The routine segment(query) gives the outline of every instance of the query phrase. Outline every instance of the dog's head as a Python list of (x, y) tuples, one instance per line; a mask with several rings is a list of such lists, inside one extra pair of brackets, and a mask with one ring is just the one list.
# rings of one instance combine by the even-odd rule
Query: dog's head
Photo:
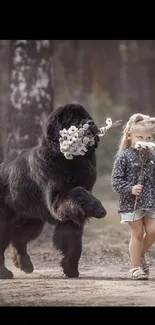
[[(98, 128), (95, 124), (89, 113), (88, 113), (84, 107), (78, 104), (69, 104), (67, 105), (59, 107), (56, 111), (55, 111), (50, 114), (47, 121), (45, 130), (45, 134), (44, 134), (47, 140), (52, 143), (59, 144), (60, 133), (60, 130), (65, 129), (63, 128), (68, 129), (72, 125), (76, 126), (77, 128), (82, 127), (85, 123), (89, 124), (89, 127), (88, 132), (90, 132), (94, 137), (95, 143), (93, 147), (93, 148), (97, 148), (99, 140), (100, 140), (97, 134), (98, 132)], [(92, 146), (91, 149), (92, 151)]]

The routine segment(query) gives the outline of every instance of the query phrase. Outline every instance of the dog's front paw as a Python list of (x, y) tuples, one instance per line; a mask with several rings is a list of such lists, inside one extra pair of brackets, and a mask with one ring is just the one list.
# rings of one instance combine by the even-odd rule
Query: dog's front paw
[(100, 202), (100, 200), (97, 204), (96, 202), (94, 209), (93, 214), (94, 217), (99, 219), (104, 218), (107, 214), (107, 212), (103, 206)]
[(104, 218), (107, 214), (107, 212), (104, 208), (103, 206), (101, 209), (100, 208), (97, 214), (97, 218)]

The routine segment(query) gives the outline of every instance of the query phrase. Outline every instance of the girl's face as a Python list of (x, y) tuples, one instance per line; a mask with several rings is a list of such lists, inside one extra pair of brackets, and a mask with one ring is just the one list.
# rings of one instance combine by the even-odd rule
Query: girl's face
[(131, 141), (131, 147), (134, 147), (136, 142), (138, 141), (149, 142), (153, 140), (153, 135), (152, 137), (153, 131), (152, 127), (148, 126), (147, 127), (142, 125), (137, 125), (135, 126), (134, 127), (129, 134), (127, 138), (128, 139)]

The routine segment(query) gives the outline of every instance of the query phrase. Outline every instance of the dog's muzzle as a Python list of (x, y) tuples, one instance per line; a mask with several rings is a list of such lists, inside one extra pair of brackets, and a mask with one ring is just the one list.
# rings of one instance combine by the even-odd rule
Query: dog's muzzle
[(88, 130), (95, 136), (96, 135), (99, 133), (99, 129), (98, 128), (92, 120), (88, 120), (87, 123), (89, 126)]

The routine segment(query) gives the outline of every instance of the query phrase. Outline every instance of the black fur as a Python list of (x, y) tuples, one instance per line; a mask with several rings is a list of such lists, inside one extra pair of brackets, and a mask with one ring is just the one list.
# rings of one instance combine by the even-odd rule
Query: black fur
[[(13, 155), (1, 164), (0, 169), (0, 278), (12, 278), (14, 274), (5, 267), (4, 257), (4, 253), (10, 242), (13, 247), (13, 261), (16, 266), (27, 273), (33, 272), (33, 266), (27, 253), (27, 243), (31, 240), (35, 239), (42, 231), (45, 221), (55, 225), (53, 240), (55, 247), (61, 251), (63, 255), (61, 263), (64, 273), (69, 277), (76, 277), (79, 275), (78, 270), (78, 263), (81, 255), (82, 247), (82, 240), (83, 228), (86, 220), (91, 217), (102, 218), (107, 214), (100, 201), (91, 194), (96, 178), (96, 168), (95, 149), (98, 145), (97, 127), (88, 113), (81, 105), (72, 104), (59, 108), (53, 113), (49, 117), (46, 124), (40, 144), (33, 148), (22, 151), (19, 155)], [(95, 143), (94, 147), (90, 147), (87, 153), (83, 156), (77, 156), (72, 160), (67, 160), (59, 150), (59, 130), (65, 128), (69, 128), (71, 124), (77, 126), (89, 122), (89, 129), (94, 135), (95, 139)]]

